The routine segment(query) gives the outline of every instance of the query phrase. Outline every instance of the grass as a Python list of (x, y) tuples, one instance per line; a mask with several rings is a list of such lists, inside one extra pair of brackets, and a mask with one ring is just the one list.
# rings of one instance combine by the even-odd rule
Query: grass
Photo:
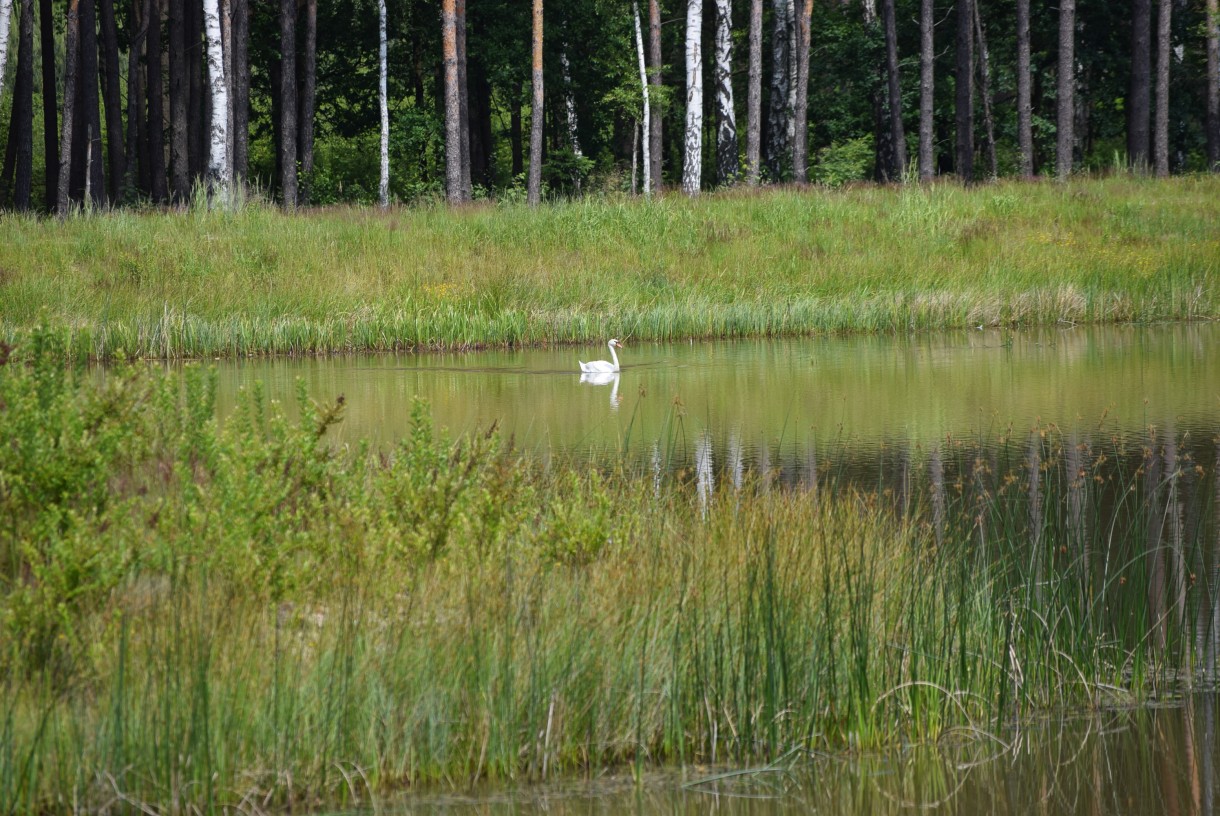
[(348, 804), (409, 786), (463, 787), (475, 781), (541, 779), (662, 763), (754, 764), (805, 749), (852, 749), (930, 739), (960, 726), (988, 731), (1043, 710), (1159, 697), (1216, 676), (1215, 479), (1211, 462), (1194, 463), (1168, 439), (1064, 439), (1052, 430), (981, 451), (959, 444), (922, 463), (908, 516), (892, 511), (888, 495), (852, 489), (829, 473), (815, 491), (767, 489), (766, 481), (703, 492), (699, 473), (661, 477), (623, 467), (542, 470), (489, 433), (452, 442), (437, 437), (418, 406), (414, 431), (391, 450), (337, 449), (326, 438), (344, 407), (302, 404), (300, 419), (289, 422), (250, 391), (223, 428), (214, 419), (214, 376), (197, 366), (178, 373), (140, 367), (112, 369), (103, 380), (64, 366), (66, 333), (36, 329), (26, 349), (0, 367), (0, 665), (0, 811), (35, 813), (126, 806), (178, 811)]
[(582, 342), (614, 336), (638, 340), (789, 335), (852, 331), (896, 332), (969, 326), (1214, 318), (1220, 315), (1220, 235), (1220, 178), (1201, 175), (1160, 181), (1122, 177), (1057, 185), (1005, 182), (966, 189), (954, 186), (746, 192), (645, 202), (627, 199), (584, 200), (531, 210), (517, 205), (393, 210), (338, 209), (291, 215), (253, 205), (239, 214), (119, 212), (59, 221), (0, 215), (0, 337), (15, 343), (43, 319), (71, 330), (70, 351), (100, 359), (131, 357), (183, 358)]

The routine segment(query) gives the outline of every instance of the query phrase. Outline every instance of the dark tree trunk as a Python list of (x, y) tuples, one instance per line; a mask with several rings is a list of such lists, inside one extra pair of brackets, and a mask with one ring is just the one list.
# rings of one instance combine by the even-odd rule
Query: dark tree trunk
[(233, 162), (234, 181), (243, 186), (248, 176), (249, 166), (249, 103), (250, 99), (249, 26), (249, 0), (233, 0), (231, 8), (232, 16), (232, 48)]
[(108, 199), (113, 202), (118, 201), (125, 178), (125, 141), (123, 130), (121, 79), (119, 68), (119, 50), (113, 0), (98, 0), (105, 70), (103, 95), (106, 121), (106, 140), (108, 163)]
[(3, 189), (0, 201), (10, 201), (15, 209), (23, 211), (28, 210), (31, 202), (33, 141), (32, 136), (33, 110), (33, 0), (20, 0), (19, 9), (20, 13), (16, 73), (14, 79), (8, 138), (3, 169), (0, 175), (0, 185)]
[(512, 99), (510, 107), (510, 136), (512, 171), (512, 175), (515, 180), (524, 173), (523, 138), (521, 102), (519, 95), (515, 95)]
[(274, 147), (274, 168), (271, 181), (271, 185), (279, 185), (283, 172), (282, 168), (281, 134), (281, 124), (283, 116), (282, 93), (282, 63), (280, 59), (274, 58), (270, 61), (269, 72), (271, 107), (272, 143)]
[(1171, 28), (1172, 0), (1158, 0), (1158, 18), (1156, 89), (1154, 140), (1154, 160), (1155, 176), (1164, 177), (1169, 174), (1169, 97), (1170, 67), (1172, 58), (1171, 43)]
[(188, 154), (187, 115), (189, 90), (187, 75), (185, 16), (185, 0), (168, 0), (170, 136), (170, 188), (174, 201), (181, 203), (189, 199), (191, 182)]
[(446, 195), (449, 204), (461, 204), (464, 200), (462, 143), (461, 96), (459, 80), (456, 0), (442, 0), (442, 44), (444, 71), (444, 106), (446, 173)]
[(761, 151), (761, 97), (762, 75), (762, 0), (751, 0), (749, 28), (749, 48), (747, 106), (746, 176), (748, 186), (755, 186), (759, 183)]
[(59, 160), (58, 124), (57, 107), (54, 22), (52, 0), (40, 0), (39, 13), (43, 95), (44, 150), (45, 206), (49, 213), (56, 209), (56, 194)]
[(532, 0), (532, 50), (530, 159), (527, 192), (527, 200), (531, 207), (540, 204), (543, 137), (544, 96), (543, 77), (543, 0)]
[(1017, 106), (1018, 128), (1018, 173), (1028, 179), (1033, 176), (1033, 160), (1030, 52), (1030, 0), (1017, 0), (1016, 6), (1017, 22)]
[(152, 0), (133, 0), (129, 23), (127, 110), (127, 125), (123, 160), (124, 170), (119, 197), (126, 198), (133, 197), (139, 184), (148, 190), (148, 169), (146, 160), (140, 160), (140, 146), (146, 144), (146, 129), (141, 101), (144, 97), (142, 86), (142, 74), (139, 68), (140, 53), (146, 39), (152, 11)]
[(149, 169), (150, 192), (154, 201), (163, 202), (169, 200), (169, 190), (167, 176), (164, 138), (165, 124), (163, 105), (162, 56), (162, 42), (161, 37), (163, 4), (162, 0), (153, 0), (149, 25), (147, 55), (147, 92), (148, 102), (147, 153)]
[(491, 89), (480, 61), (475, 59), (468, 72), (469, 158), (471, 181), (476, 182), (485, 189), (491, 188), (492, 137), (491, 132)]
[(457, 55), (457, 78), (459, 111), (459, 127), (462, 201), (470, 201), (472, 197), (471, 158), (468, 73), (466, 39), (467, 41), (466, 0), (456, 0), (455, 9), (455, 28)]
[(660, 98), (661, 94), (663, 64), (662, 60), (661, 27), (659, 0), (648, 0), (649, 16), (649, 50), (648, 54), (650, 94), (650, 133), (648, 133), (651, 165), (650, 174), (654, 192), (660, 192), (662, 185), (663, 159), (662, 155), (663, 141), (663, 116)]
[(893, 175), (894, 180), (900, 180), (906, 171), (907, 157), (904, 128), (902, 118), (902, 105), (897, 46), (896, 15), (893, 0), (881, 0), (881, 12), (886, 44), (886, 69), (888, 84), (889, 121), (895, 167)]
[(104, 161), (99, 93), (99, 72), (95, 0), (81, 0), (81, 100), (83, 115), (82, 123), (85, 129), (87, 142), (86, 153), (86, 170), (89, 175), (88, 185), (93, 205), (100, 205), (105, 197)]
[(1151, 107), (1151, 0), (1133, 0), (1132, 15), (1132, 44), (1131, 71), (1127, 129), (1127, 150), (1131, 166), (1138, 172), (1146, 172), (1149, 164)]
[(207, 165), (208, 140), (205, 135), (210, 133), (210, 98), (204, 88), (203, 75), (204, 69), (202, 35), (202, 4), (197, 0), (186, 0), (185, 28), (188, 83), (189, 87), (188, 108), (188, 161), (192, 185), (204, 175)]
[(296, 49), (296, 0), (280, 0), (279, 22), (280, 26), (280, 138), (279, 147), (282, 205), (287, 209), (293, 209), (298, 201), (297, 148), (297, 124)]
[(992, 100), (990, 82), (990, 65), (988, 48), (977, 1), (974, 7), (974, 18), (979, 84), (979, 97), (982, 103), (986, 154), (990, 176), (995, 179), (999, 174), (996, 148), (994, 120), (992, 113)]
[(934, 133), (934, 0), (921, 0), (920, 27), (920, 115), (919, 138), (919, 172), (921, 181), (930, 181), (935, 174)]
[(317, 0), (304, 0), (304, 46), (301, 91), (299, 110), (299, 129), (298, 144), (301, 166), (301, 177), (299, 195), (299, 203), (303, 206), (308, 206), (310, 202), (310, 189), (314, 164), (313, 148), (314, 138), (314, 117), (316, 90), (316, 40)]
[(973, 73), (974, 69), (973, 50), (973, 10), (974, 0), (957, 0), (956, 77), (955, 110), (956, 132), (955, 170), (958, 176), (964, 183), (970, 183), (973, 179), (974, 138), (973, 133)]
[(70, 206), (69, 189), (72, 160), (71, 160), (75, 118), (74, 114), (78, 68), (79, 36), (79, 8), (80, 0), (68, 0), (66, 29), (64, 89), (60, 159), (57, 186), (56, 211), (61, 218), (68, 214)]
[(785, 159), (789, 154), (788, 134), (793, 112), (789, 106), (789, 83), (794, 80), (789, 71), (791, 63), (789, 29), (792, 23), (793, 0), (772, 0), (773, 22), (771, 49), (771, 76), (767, 131), (767, 140), (765, 162), (772, 182), (780, 181), (785, 171)]
[(1207, 153), (1209, 168), (1214, 172), (1220, 171), (1220, 4), (1215, 0), (1207, 0), (1206, 7), (1207, 54), (1206, 65), (1207, 74), (1206, 87), (1207, 108), (1206, 121), (1206, 135)]
[(1057, 85), (1057, 116), (1056, 175), (1061, 182), (1071, 175), (1073, 163), (1075, 104), (1074, 100), (1075, 80), (1074, 38), (1075, 20), (1075, 0), (1059, 0), (1059, 35)]
[(813, 0), (796, 0), (794, 4), (795, 17), (793, 22), (796, 29), (796, 66), (795, 77), (791, 78), (796, 84), (795, 102), (792, 113), (793, 124), (792, 164), (794, 180), (800, 184), (808, 183), (808, 103), (809, 61), (811, 41), (811, 17)]

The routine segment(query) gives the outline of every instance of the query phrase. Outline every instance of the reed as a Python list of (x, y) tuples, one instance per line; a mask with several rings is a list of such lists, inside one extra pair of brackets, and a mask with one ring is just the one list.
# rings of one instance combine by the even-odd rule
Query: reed
[[(349, 805), (400, 787), (551, 778), (634, 763), (758, 763), (798, 749), (855, 749), (934, 738), (957, 726), (991, 730), (1048, 709), (1140, 700), (1216, 676), (1214, 476), (1166, 464), (1166, 448), (1111, 440), (1086, 451), (1053, 433), (1000, 444), (984, 462), (969, 445), (944, 450), (940, 474), (915, 491), (908, 516), (832, 472), (810, 492), (727, 482), (700, 497), (690, 474), (655, 477), (626, 463), (549, 470), (518, 456), (492, 433), (450, 441), (436, 434), (419, 407), (414, 432), (391, 450), (337, 449), (326, 441), (344, 406), (302, 403), (300, 419), (289, 422), (254, 389), (221, 428), (215, 421), (211, 373), (114, 368), (102, 379), (64, 366), (66, 335), (38, 328), (28, 351), (0, 368), (0, 478), (0, 735), (0, 810), (34, 813), (126, 806), (194, 808)], [(1189, 494), (1193, 524), (1170, 524)]]
[(411, 349), (449, 349), (590, 341), (615, 336), (643, 340), (812, 334), (851, 331), (897, 332), (970, 326), (1215, 318), (1220, 312), (1216, 283), (1220, 252), (1213, 225), (1220, 217), (1220, 182), (1209, 175), (1156, 181), (1123, 177), (1056, 185), (1007, 182), (964, 189), (954, 186), (785, 190), (644, 201), (610, 198), (558, 203), (535, 210), (512, 204), (454, 210), (426, 206), (389, 211), (345, 207), (292, 215), (253, 205), (238, 213), (116, 212), (58, 222), (8, 214), (0, 217), (0, 337), (13, 344), (42, 318), (70, 329), (69, 350), (98, 359), (134, 357), (176, 358)]

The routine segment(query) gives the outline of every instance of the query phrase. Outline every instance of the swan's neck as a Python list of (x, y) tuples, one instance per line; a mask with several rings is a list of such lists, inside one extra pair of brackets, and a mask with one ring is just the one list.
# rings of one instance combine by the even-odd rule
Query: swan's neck
[(619, 370), (620, 366), (616, 353), (615, 348), (613, 344), (608, 344), (613, 363), (615, 370)]

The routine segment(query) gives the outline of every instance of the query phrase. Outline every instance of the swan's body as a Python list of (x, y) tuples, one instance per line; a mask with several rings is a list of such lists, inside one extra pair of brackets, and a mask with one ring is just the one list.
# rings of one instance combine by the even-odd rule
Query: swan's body
[(620, 371), (620, 366), (615, 349), (623, 347), (621, 343), (616, 339), (611, 339), (608, 343), (608, 345), (613, 362), (604, 361), (604, 360), (588, 362), (588, 363), (578, 361), (582, 372), (589, 373), (612, 373)]

